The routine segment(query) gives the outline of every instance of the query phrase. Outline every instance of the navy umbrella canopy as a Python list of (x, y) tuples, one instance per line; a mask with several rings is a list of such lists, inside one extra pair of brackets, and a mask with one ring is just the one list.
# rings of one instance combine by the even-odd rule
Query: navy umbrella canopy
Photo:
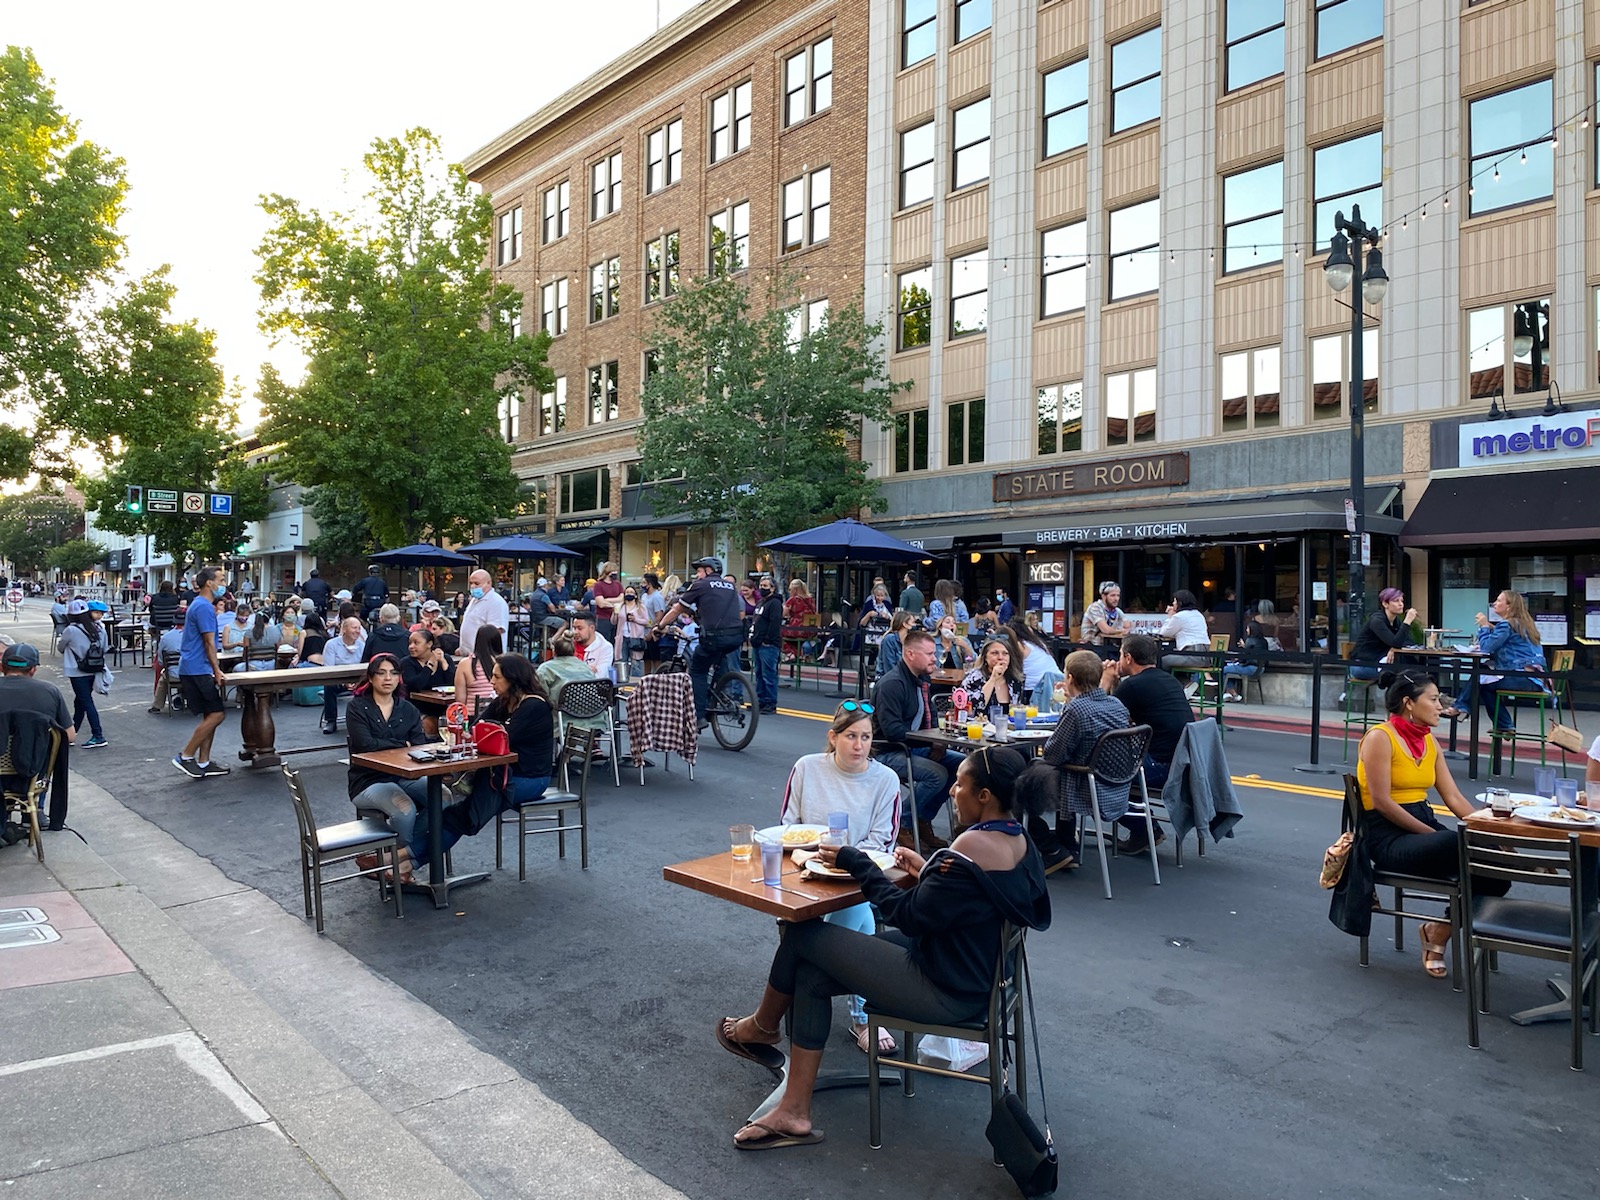
[(564, 556), (579, 557), (579, 552), (520, 534), (492, 538), (464, 547), (463, 552), (507, 558), (534, 558)]
[(382, 551), (371, 556), (369, 561), (397, 567), (434, 567), (472, 565), (475, 561), (466, 555), (425, 543), (421, 543), (395, 549)]
[(819, 561), (919, 561), (926, 556), (923, 550), (853, 519), (845, 518), (808, 530), (762, 542), (761, 546)]

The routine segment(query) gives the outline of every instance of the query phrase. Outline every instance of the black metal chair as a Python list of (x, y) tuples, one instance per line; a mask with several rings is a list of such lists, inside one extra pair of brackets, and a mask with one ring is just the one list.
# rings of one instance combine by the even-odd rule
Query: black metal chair
[[(500, 813), (496, 821), (495, 840), (496, 869), (503, 868), (503, 830), (512, 823), (517, 827), (518, 845), (519, 881), (526, 880), (526, 837), (552, 833), (557, 834), (558, 858), (565, 858), (565, 833), (575, 831), (579, 833), (582, 870), (588, 867), (587, 791), (593, 751), (598, 734), (594, 730), (571, 725), (566, 731), (556, 760), (561, 786), (549, 788), (537, 799)], [(577, 761), (578, 784), (574, 791), (570, 785), (574, 757)], [(554, 823), (529, 829), (529, 821)], [(569, 823), (568, 813), (576, 809), (577, 823)]]
[(593, 680), (575, 680), (562, 685), (557, 711), (556, 737), (563, 741), (570, 723), (576, 720), (603, 720), (613, 768), (614, 784), (620, 788), (619, 748), (614, 714), (615, 700), (615, 687), (609, 680), (597, 678)]
[(1062, 771), (1085, 776), (1089, 785), (1091, 811), (1082, 831), (1082, 837), (1087, 838), (1092, 823), (1100, 860), (1105, 898), (1112, 899), (1107, 850), (1108, 841), (1114, 856), (1116, 851), (1115, 818), (1108, 825), (1100, 810), (1099, 786), (1130, 787), (1129, 814), (1144, 817), (1155, 884), (1160, 885), (1159, 865), (1155, 851), (1155, 829), (1149, 805), (1134, 800), (1131, 785), (1139, 776), (1152, 731), (1149, 725), (1136, 725), (1123, 729), (1108, 730), (1097, 739), (1086, 764), (1061, 764)]
[[(1594, 889), (1595, 851), (1581, 846), (1578, 834), (1569, 834), (1564, 841), (1464, 829), (1461, 836), (1462, 921), (1460, 938), (1467, 946), (1468, 1045), (1479, 1049), (1479, 1014), (1488, 1012), (1488, 975), (1492, 956), (1504, 951), (1567, 963), (1571, 1024), (1571, 1069), (1582, 1070), (1585, 1008), (1589, 1033), (1600, 1032), (1600, 921)], [(1492, 880), (1562, 891), (1564, 903), (1473, 894), (1474, 881)]]
[[(1459, 929), (1462, 891), (1459, 882), (1404, 874), (1380, 869), (1374, 866), (1372, 872), (1375, 887), (1391, 887), (1395, 898), (1391, 907), (1374, 907), (1374, 913), (1394, 917), (1394, 940), (1396, 952), (1403, 952), (1404, 921), (1447, 922), (1453, 930)], [(1357, 776), (1346, 773), (1345, 778), (1345, 808), (1340, 830), (1355, 832), (1359, 843), (1364, 844), (1364, 828), (1367, 814), (1362, 804)], [(1452, 937), (1453, 983), (1454, 990), (1461, 991), (1462, 964), (1461, 937)], [(1421, 899), (1429, 903), (1442, 903), (1445, 910), (1442, 914), (1435, 911), (1419, 912), (1407, 907), (1408, 899)], [(1368, 938), (1360, 938), (1360, 966), (1369, 966)]]
[[(396, 918), (403, 917), (401, 890), (398, 881), (398, 835), (387, 823), (366, 818), (319, 828), (299, 773), (286, 766), (282, 770), (293, 802), (299, 831), (299, 852), (306, 916), (314, 917), (317, 934), (324, 933), (323, 887), (325, 883), (336, 883), (375, 876), (380, 881), (380, 895), (392, 892)], [(378, 866), (323, 880), (323, 866), (352, 860), (363, 854), (377, 854)], [(392, 886), (384, 886), (383, 872), (393, 871)], [(387, 865), (382, 861), (386, 850), (389, 860)]]
[[(1015, 1091), (1019, 1098), (1026, 1101), (1025, 1018), (1022, 1002), (1026, 978), (1025, 927), (1002, 924), (1001, 941), (988, 1003), (984, 1013), (970, 1021), (953, 1023), (916, 1022), (866, 1003), (869, 1107), (869, 1146), (881, 1148), (881, 1066), (900, 1070), (904, 1096), (914, 1096), (914, 1071), (989, 1085), (992, 1103), (999, 1102), (1003, 1088), (1002, 1071), (1004, 1044), (1011, 1041), (1015, 1061)], [(957, 1070), (918, 1062), (915, 1040), (922, 1035), (942, 1036), (987, 1043), (988, 1049), (985, 1073)], [(877, 1048), (881, 1029), (899, 1030), (900, 1052), (896, 1055), (884, 1055)]]

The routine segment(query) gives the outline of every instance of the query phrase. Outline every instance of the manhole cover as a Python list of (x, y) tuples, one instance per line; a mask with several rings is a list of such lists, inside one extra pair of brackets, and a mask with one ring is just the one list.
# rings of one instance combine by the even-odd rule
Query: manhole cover
[(47, 919), (46, 915), (41, 909), (31, 907), (0, 909), (0, 929), (7, 929), (18, 926), (36, 925), (45, 923)]
[(0, 929), (0, 950), (50, 943), (60, 941), (60, 935), (54, 928), (46, 924), (34, 924)]

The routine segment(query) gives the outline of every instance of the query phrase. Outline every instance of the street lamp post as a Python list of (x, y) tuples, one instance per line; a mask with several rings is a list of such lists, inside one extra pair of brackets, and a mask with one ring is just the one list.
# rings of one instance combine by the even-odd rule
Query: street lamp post
[[(1362, 552), (1366, 531), (1364, 431), (1364, 306), (1381, 304), (1389, 282), (1382, 265), (1379, 230), (1362, 222), (1359, 205), (1353, 205), (1349, 220), (1340, 210), (1335, 217), (1335, 230), (1324, 276), (1335, 293), (1343, 292), (1358, 277), (1362, 283), (1359, 294), (1354, 295), (1351, 310), (1350, 368), (1351, 482), (1354, 528), (1350, 538), (1348, 611), (1350, 635), (1352, 641), (1364, 623), (1366, 608), (1365, 569)], [(1370, 246), (1365, 272), (1362, 267), (1364, 246)]]

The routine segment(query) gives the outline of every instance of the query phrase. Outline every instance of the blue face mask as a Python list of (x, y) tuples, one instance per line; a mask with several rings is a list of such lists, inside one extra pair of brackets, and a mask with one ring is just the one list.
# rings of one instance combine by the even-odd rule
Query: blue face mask
[(219, 597), (227, 595), (229, 588), (224, 584), (217, 586), (214, 594)]
[(473, 587), (470, 592), (471, 597), (475, 599), (484, 597), (484, 589), (477, 587)]

